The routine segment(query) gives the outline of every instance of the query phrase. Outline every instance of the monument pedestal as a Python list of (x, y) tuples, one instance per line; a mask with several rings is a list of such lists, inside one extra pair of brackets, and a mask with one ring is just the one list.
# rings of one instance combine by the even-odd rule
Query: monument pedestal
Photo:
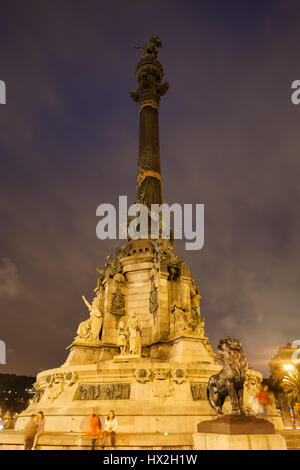
[(99, 343), (95, 344), (89, 344), (77, 342), (74, 342), (70, 345), (66, 349), (70, 351), (69, 356), (63, 366), (68, 366), (79, 365), (89, 363), (94, 364), (100, 361), (100, 354), (101, 350), (99, 346)]
[(68, 366), (74, 366), (86, 364), (94, 364), (98, 363), (103, 360), (108, 360), (113, 358), (114, 351), (117, 352), (119, 348), (117, 346), (98, 342), (96, 343), (73, 342), (71, 345), (65, 348), (70, 351), (69, 355), (66, 361), (63, 365), (64, 367)]
[(208, 363), (213, 363), (215, 355), (211, 353), (209, 355), (206, 345), (209, 340), (205, 337), (198, 334), (190, 333), (185, 333), (171, 340), (173, 344), (170, 350), (169, 355), (170, 362), (191, 363), (199, 362)]
[(193, 446), (194, 450), (286, 450), (286, 443), (284, 438), (280, 435), (275, 433), (275, 429), (273, 424), (266, 420), (257, 418), (255, 416), (227, 415), (214, 420), (204, 421), (198, 424), (197, 428), (198, 432), (193, 435)]

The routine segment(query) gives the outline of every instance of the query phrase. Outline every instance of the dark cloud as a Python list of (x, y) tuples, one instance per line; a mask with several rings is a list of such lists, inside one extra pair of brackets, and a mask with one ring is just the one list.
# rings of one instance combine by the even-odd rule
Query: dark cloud
[(21, 290), (20, 287), (20, 283), (18, 277), (17, 269), (13, 262), (9, 259), (5, 258), (2, 261), (2, 265), (0, 265), (0, 298), (15, 297), (19, 295)]
[(24, 2), (2, 1), (0, 40), (2, 48), (0, 78), (7, 83), (7, 104), (0, 107), (0, 177), (1, 249), (0, 280), (1, 338), (8, 344), (7, 371), (30, 374), (62, 364), (66, 357), (65, 347), (71, 343), (77, 324), (87, 315), (80, 294), (91, 294), (96, 282), (96, 267), (102, 265), (116, 244), (112, 241), (98, 241), (95, 234), (97, 205), (103, 202), (117, 203), (119, 195), (127, 194), (129, 201), (134, 201), (138, 142), (138, 110), (127, 94), (135, 87), (134, 68), (139, 55), (132, 45), (144, 42), (153, 31), (161, 36), (164, 46), (159, 55), (172, 88), (162, 100), (160, 117), (161, 151), (165, 201), (205, 204), (205, 247), (199, 253), (185, 252), (183, 243), (177, 243), (177, 252), (186, 258), (200, 287), (208, 334), (215, 347), (218, 338), (227, 334), (242, 338), (250, 364), (266, 373), (268, 360), (280, 345), (299, 337), (299, 197), (299, 131), (300, 108), (291, 104), (291, 82), (299, 78), (298, 51), (300, 19), (300, 7), (297, 1), (253, 1), (155, 2), (43, 1)]

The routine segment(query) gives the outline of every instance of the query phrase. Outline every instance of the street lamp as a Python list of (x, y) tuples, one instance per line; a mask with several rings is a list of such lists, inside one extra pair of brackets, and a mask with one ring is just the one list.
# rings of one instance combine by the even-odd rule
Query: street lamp
[(294, 370), (294, 366), (291, 364), (284, 364), (283, 369), (287, 371), (289, 371)]

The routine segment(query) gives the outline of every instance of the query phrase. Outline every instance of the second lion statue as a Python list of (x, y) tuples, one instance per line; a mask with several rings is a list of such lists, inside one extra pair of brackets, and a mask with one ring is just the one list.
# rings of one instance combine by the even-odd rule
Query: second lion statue
[(220, 359), (222, 361), (223, 369), (217, 374), (210, 377), (207, 388), (207, 398), (211, 407), (216, 411), (218, 415), (223, 415), (222, 408), (227, 396), (230, 398), (232, 410), (232, 414), (245, 414), (243, 404), (243, 391), (248, 365), (247, 360), (240, 341), (229, 337), (226, 337), (220, 340), (217, 348)]

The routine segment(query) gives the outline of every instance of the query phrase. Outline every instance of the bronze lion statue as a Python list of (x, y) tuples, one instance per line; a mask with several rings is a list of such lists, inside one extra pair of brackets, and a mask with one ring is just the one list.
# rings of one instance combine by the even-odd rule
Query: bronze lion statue
[(248, 365), (246, 357), (241, 345), (240, 341), (226, 336), (224, 339), (219, 340), (218, 348), (218, 353), (222, 362), (223, 368), (219, 373), (210, 377), (207, 388), (207, 398), (211, 407), (216, 411), (218, 415), (223, 415), (222, 407), (227, 396), (229, 396), (231, 402), (232, 414), (245, 414), (243, 406), (243, 391)]

